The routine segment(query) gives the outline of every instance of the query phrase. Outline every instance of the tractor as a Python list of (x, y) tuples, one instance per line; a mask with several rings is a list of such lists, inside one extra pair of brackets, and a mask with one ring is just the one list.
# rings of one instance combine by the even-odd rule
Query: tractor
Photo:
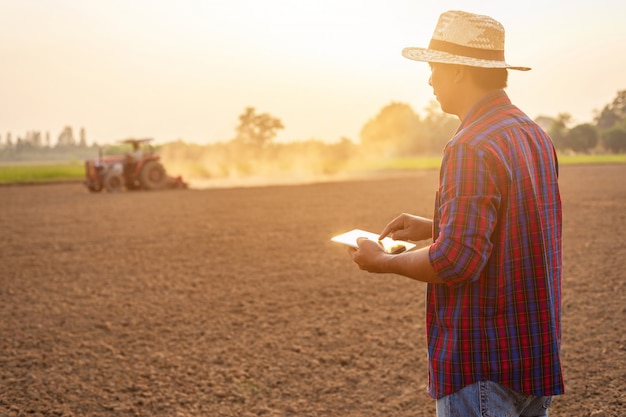
[(90, 192), (99, 192), (105, 189), (109, 192), (118, 192), (124, 190), (158, 190), (170, 188), (187, 188), (187, 185), (180, 176), (176, 177), (168, 176), (158, 156), (150, 144), (151, 139), (127, 139), (120, 143), (132, 145), (132, 150), (118, 156), (103, 156), (102, 148), (99, 149), (99, 156), (97, 160), (85, 160), (85, 184)]

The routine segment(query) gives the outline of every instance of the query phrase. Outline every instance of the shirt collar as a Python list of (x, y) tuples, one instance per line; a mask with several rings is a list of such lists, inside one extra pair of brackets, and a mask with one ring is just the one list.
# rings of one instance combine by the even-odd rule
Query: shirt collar
[(510, 106), (511, 102), (508, 96), (504, 90), (500, 89), (486, 94), (474, 104), (461, 123), (457, 131), (460, 131), (495, 108), (505, 106)]

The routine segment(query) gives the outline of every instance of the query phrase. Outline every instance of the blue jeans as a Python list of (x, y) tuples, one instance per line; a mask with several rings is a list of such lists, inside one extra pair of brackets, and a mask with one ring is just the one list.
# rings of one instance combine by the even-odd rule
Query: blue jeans
[(436, 404), (437, 417), (547, 417), (552, 397), (543, 397), (521, 394), (493, 381), (481, 381), (465, 387), (459, 391), (439, 399)]

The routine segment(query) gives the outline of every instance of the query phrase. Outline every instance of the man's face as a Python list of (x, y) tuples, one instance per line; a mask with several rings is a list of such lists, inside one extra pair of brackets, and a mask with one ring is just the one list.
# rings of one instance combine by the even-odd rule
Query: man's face
[(431, 70), (431, 75), (429, 79), (429, 85), (433, 88), (433, 92), (443, 111), (450, 114), (455, 114), (454, 85), (454, 78), (457, 71), (457, 66), (455, 65), (436, 63), (429, 63)]

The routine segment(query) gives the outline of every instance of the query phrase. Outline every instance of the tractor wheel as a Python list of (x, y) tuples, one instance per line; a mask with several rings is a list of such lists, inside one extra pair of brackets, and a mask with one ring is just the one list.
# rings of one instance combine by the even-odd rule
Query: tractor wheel
[(107, 191), (111, 193), (123, 191), (124, 183), (123, 177), (120, 174), (113, 172), (109, 172), (106, 176), (104, 180), (104, 186)]
[(164, 167), (158, 162), (153, 160), (145, 163), (141, 170), (139, 177), (140, 182), (142, 186), (145, 190), (153, 190), (164, 189), (167, 184), (167, 176)]

